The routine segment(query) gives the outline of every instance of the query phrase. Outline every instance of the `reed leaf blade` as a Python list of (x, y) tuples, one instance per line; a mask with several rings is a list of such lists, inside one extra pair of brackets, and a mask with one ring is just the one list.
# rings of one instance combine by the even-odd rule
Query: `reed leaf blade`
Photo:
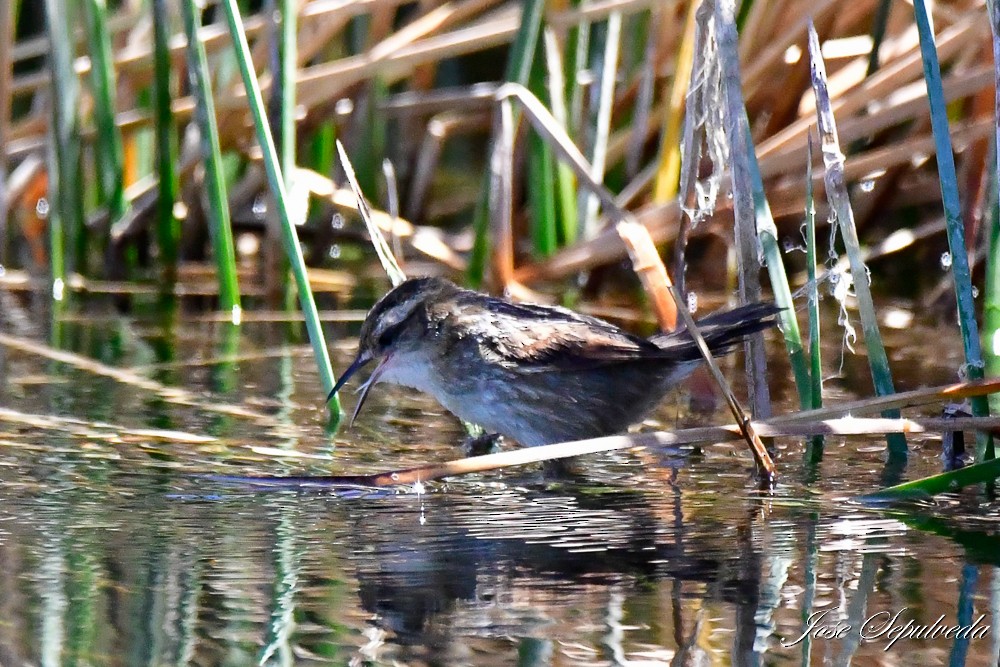
[(153, 0), (151, 4), (154, 39), (153, 111), (158, 181), (157, 216), (156, 231), (162, 266), (163, 283), (166, 288), (175, 282), (181, 231), (180, 222), (174, 212), (179, 186), (179, 176), (176, 168), (177, 150), (176, 130), (171, 103), (171, 83), (172, 73), (169, 42), (171, 33), (168, 0)]
[[(972, 380), (984, 378), (984, 365), (976, 317), (971, 275), (965, 239), (965, 230), (958, 188), (958, 179), (954, 159), (939, 61), (930, 17), (925, 0), (914, 0), (913, 4), (919, 39), (937, 161), (937, 165), (951, 258), (951, 266), (965, 357), (964, 375)], [(977, 438), (977, 460), (993, 459), (994, 455), (993, 437), (981, 436)], [(990, 413), (986, 398), (978, 397), (970, 401), (974, 416), (986, 416)]]
[[(263, 162), (281, 225), (282, 236), (296, 282), (299, 299), (324, 392), (328, 395), (336, 384), (318, 312), (310, 285), (308, 274), (291, 211), (277, 152), (267, 122), (266, 111), (254, 68), (246, 36), (235, 0), (224, 0), (223, 5), (231, 37), (236, 50), (236, 57), (245, 88), (259, 143), (263, 153)], [(335, 395), (330, 397), (328, 404), (332, 420), (339, 424), (341, 413), (339, 398)]]
[(205, 174), (204, 182), (212, 244), (217, 268), (219, 288), (219, 308), (232, 314), (236, 322), (240, 316), (240, 301), (234, 248), (215, 105), (205, 48), (198, 31), (201, 15), (200, 4), (195, 0), (184, 0), (180, 3), (187, 42), (189, 75), (196, 102), (195, 114), (200, 136)]

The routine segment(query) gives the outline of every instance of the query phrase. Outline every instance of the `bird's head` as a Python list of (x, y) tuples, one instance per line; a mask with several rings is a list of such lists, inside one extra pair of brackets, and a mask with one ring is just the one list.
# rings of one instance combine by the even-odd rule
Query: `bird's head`
[(362, 368), (373, 361), (379, 362), (367, 381), (359, 389), (362, 393), (352, 417), (352, 423), (359, 413), (372, 386), (376, 383), (395, 355), (404, 354), (418, 346), (427, 332), (428, 322), (426, 315), (428, 306), (457, 292), (460, 288), (445, 279), (434, 277), (407, 279), (384, 295), (372, 308), (367, 315), (359, 335), (359, 350), (354, 360), (344, 372), (328, 396), (328, 401)]

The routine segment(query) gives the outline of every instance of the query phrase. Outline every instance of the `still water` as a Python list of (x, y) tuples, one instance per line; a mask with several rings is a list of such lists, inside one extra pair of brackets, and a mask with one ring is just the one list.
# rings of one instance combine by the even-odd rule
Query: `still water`
[[(579, 476), (553, 481), (532, 467), (380, 492), (262, 489), (221, 481), (212, 475), (245, 475), (366, 473), (456, 458), (464, 431), (431, 400), (380, 386), (354, 427), (329, 434), (311, 351), (282, 324), (246, 322), (239, 330), (193, 315), (168, 325), (110, 315), (66, 320), (53, 331), (6, 314), (0, 333), (0, 665), (631, 665), (996, 665), (1000, 650), (999, 503), (981, 490), (893, 508), (866, 507), (852, 499), (897, 474), (883, 467), (883, 439), (829, 439), (819, 464), (806, 464), (801, 440), (778, 441), (779, 485), (769, 497), (755, 494), (749, 455), (732, 443), (683, 452), (626, 452), (588, 457)], [(952, 381), (961, 346), (953, 331), (919, 327), (888, 336), (901, 389)], [(668, 399), (658, 417), (665, 426), (723, 422), (726, 414), (685, 390)], [(939, 438), (912, 439), (904, 480), (939, 471)], [(843, 378), (828, 383), (829, 395), (841, 398), (868, 391), (864, 359), (847, 357)], [(342, 370), (351, 357), (349, 325), (331, 325), (335, 367)], [(891, 640), (910, 623), (943, 626), (936, 638)], [(778, 402), (792, 404), (786, 369), (777, 355), (772, 370)], [(944, 627), (966, 625), (968, 638), (944, 637)], [(839, 347), (827, 359), (836, 366)]]

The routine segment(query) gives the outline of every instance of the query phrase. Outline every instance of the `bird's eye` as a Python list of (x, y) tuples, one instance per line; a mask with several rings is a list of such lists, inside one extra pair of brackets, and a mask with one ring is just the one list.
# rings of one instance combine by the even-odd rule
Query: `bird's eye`
[(386, 328), (378, 334), (376, 340), (379, 347), (384, 348), (391, 346), (399, 331), (400, 327), (398, 324)]

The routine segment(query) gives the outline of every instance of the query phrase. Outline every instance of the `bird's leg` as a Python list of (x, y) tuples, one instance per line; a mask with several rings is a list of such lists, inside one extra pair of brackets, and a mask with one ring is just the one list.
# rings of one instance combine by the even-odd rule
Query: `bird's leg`
[(585, 476), (585, 469), (578, 457), (569, 457), (571, 458), (548, 460), (543, 462), (542, 475), (545, 480), (552, 482), (564, 482), (571, 481), (575, 479), (583, 479)]
[(502, 443), (503, 437), (497, 433), (484, 433), (479, 435), (466, 437), (462, 444), (462, 448), (466, 456), (481, 456), (496, 452)]

